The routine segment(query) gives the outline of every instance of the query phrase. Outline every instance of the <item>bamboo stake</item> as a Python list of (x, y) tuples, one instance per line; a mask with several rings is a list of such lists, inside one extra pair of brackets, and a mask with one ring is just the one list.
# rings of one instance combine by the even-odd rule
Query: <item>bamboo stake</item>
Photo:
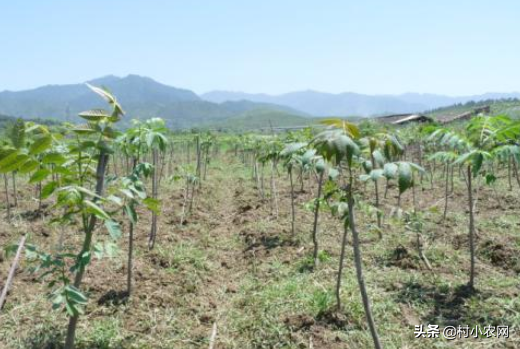
[(8, 275), (8, 277), (5, 285), (0, 296), (0, 312), (2, 308), (4, 303), (7, 296), (7, 293), (12, 282), (14, 277), (15, 271), (17, 267), (25, 242), (26, 238), (25, 234), (21, 239), (12, 265)]
[(212, 328), (212, 331), (209, 343), (209, 349), (214, 349), (214, 345), (216, 340), (217, 332), (217, 325), (215, 321)]

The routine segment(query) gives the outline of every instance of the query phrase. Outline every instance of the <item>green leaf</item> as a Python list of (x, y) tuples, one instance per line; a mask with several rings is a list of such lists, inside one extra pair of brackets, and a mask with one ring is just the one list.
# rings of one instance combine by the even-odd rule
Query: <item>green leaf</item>
[(375, 150), (372, 154), (373, 154), (374, 159), (377, 165), (381, 167), (384, 166), (385, 160), (384, 156), (383, 155), (379, 150)]
[(106, 254), (109, 258), (112, 258), (117, 256), (120, 250), (118, 246), (114, 243), (109, 241), (106, 241), (104, 245), (104, 249)]
[(23, 154), (18, 154), (17, 156), (13, 158), (8, 162), (3, 164), (0, 168), (0, 173), (6, 173), (15, 171), (19, 169), (29, 158), (27, 155)]
[(426, 172), (424, 168), (419, 165), (416, 164), (412, 162), (409, 162), (409, 164), (412, 168), (414, 170), (420, 173), (425, 174)]
[(100, 121), (105, 118), (107, 118), (110, 116), (109, 112), (103, 109), (93, 109), (91, 110), (85, 111), (78, 114), (78, 116), (82, 118), (87, 120), (96, 122)]
[(120, 192), (124, 194), (124, 195), (130, 199), (134, 199), (135, 197), (132, 191), (128, 189), (119, 189)]
[(24, 174), (31, 172), (36, 169), (39, 165), (39, 162), (35, 160), (31, 159), (27, 161), (18, 169), (19, 173)]
[(470, 159), (476, 152), (475, 150), (468, 152), (461, 155), (455, 160), (454, 164), (459, 164), (464, 163)]
[(120, 238), (122, 235), (121, 227), (120, 226), (118, 222), (111, 220), (106, 220), (104, 223), (112, 239), (116, 240)]
[(371, 178), (370, 175), (365, 174), (361, 174), (363, 175), (360, 175), (360, 180), (363, 182), (365, 182)]
[(79, 134), (79, 135), (83, 135), (94, 134), (98, 132), (98, 130), (92, 128), (87, 126), (80, 125), (72, 129), (73, 132)]
[(329, 119), (324, 119), (320, 120), (320, 123), (323, 124), (336, 127), (342, 129), (346, 133), (353, 138), (359, 138), (360, 136), (360, 131), (358, 127), (354, 124), (348, 121), (342, 119), (336, 118), (327, 118)]
[(285, 146), (285, 148), (280, 152), (280, 156), (285, 157), (285, 156), (289, 156), (299, 151), (306, 146), (307, 146), (307, 143), (299, 142), (301, 143), (291, 143)]
[(96, 142), (92, 141), (84, 141), (80, 143), (81, 150), (84, 150), (96, 147)]
[(348, 204), (345, 202), (336, 202), (331, 205), (331, 210), (333, 215), (337, 216), (342, 219), (346, 218), (348, 215), (349, 210), (348, 209)]
[(402, 193), (409, 189), (413, 184), (412, 168), (411, 168), (410, 164), (406, 162), (403, 162), (398, 164), (398, 182), (399, 192)]
[(63, 164), (66, 160), (65, 156), (59, 153), (55, 152), (51, 153), (45, 154), (43, 158), (42, 159), (42, 163), (45, 164), (54, 164), (59, 165)]
[(72, 317), (75, 316), (77, 316), (81, 314), (81, 310), (76, 307), (74, 303), (67, 301), (65, 304), (66, 310), (68, 315)]
[(397, 176), (398, 170), (398, 166), (394, 163), (388, 163), (384, 165), (383, 174), (385, 178), (390, 179), (395, 179)]
[(18, 150), (10, 148), (6, 149), (2, 149), (0, 152), (0, 167), (1, 167), (11, 162), (15, 159), (18, 154)]
[(381, 169), (375, 169), (377, 170), (373, 170), (370, 172), (370, 176), (373, 181), (377, 181), (379, 179), (383, 177), (383, 170)]
[(136, 185), (132, 187), (130, 187), (130, 189), (131, 191), (136, 194), (139, 198), (144, 199), (147, 197), (146, 193), (144, 189)]
[(137, 223), (138, 217), (134, 207), (132, 203), (131, 203), (124, 205), (124, 210), (127, 215), (132, 223), (135, 224)]
[(53, 309), (58, 309), (62, 306), (66, 299), (64, 295), (60, 292), (55, 295), (55, 296), (52, 300), (53, 305), (52, 306)]
[(112, 105), (116, 104), (116, 100), (114, 96), (109, 92), (105, 89), (101, 88), (91, 85), (88, 83), (85, 84), (94, 92), (100, 96), (107, 102)]
[(54, 181), (52, 181), (43, 186), (41, 194), (42, 199), (45, 199), (51, 196), (58, 186), (58, 183)]
[(60, 175), (68, 176), (72, 174), (73, 172), (71, 167), (65, 164), (63, 165), (58, 165), (54, 167), (54, 172), (57, 174), (62, 174)]
[(83, 313), (82, 306), (86, 305), (88, 301), (87, 299), (81, 291), (72, 285), (66, 285), (63, 290), (63, 295), (65, 298), (65, 307), (69, 316), (76, 316)]
[(482, 153), (478, 152), (476, 152), (472, 158), (472, 169), (473, 177), (476, 177), (482, 167), (483, 162), (484, 160), (484, 156)]
[(99, 218), (103, 220), (110, 220), (111, 218), (102, 208), (93, 202), (89, 200), (85, 200), (84, 202), (87, 207), (87, 211), (93, 214)]
[(10, 128), (8, 131), (8, 135), (11, 141), (11, 142), (15, 148), (20, 149), (25, 146), (25, 138), (26, 132), (25, 123), (22, 118), (18, 118)]
[(156, 213), (156, 214), (160, 214), (160, 208), (161, 204), (159, 200), (150, 197), (143, 199), (143, 202), (148, 209)]
[(88, 250), (87, 252), (84, 252), (80, 257), (78, 262), (78, 266), (83, 267), (83, 268), (89, 264), (91, 260), (91, 254)]
[(370, 180), (374, 181), (374, 182), (383, 177), (383, 170), (381, 169), (378, 169), (370, 171), (370, 173), (365, 175), (361, 175), (360, 178), (361, 181), (366, 181), (370, 179)]
[(496, 182), (497, 178), (494, 174), (486, 174), (485, 178), (486, 180), (486, 184), (489, 185), (494, 184)]
[(78, 186), (73, 187), (78, 191), (87, 195), (93, 198), (97, 198), (101, 199), (101, 197), (95, 193), (95, 192), (89, 189), (79, 186)]
[(123, 204), (123, 200), (119, 197), (114, 195), (111, 195), (107, 197), (107, 201), (108, 200), (114, 203), (119, 206), (121, 206)]
[(43, 181), (45, 178), (51, 174), (51, 171), (47, 169), (43, 168), (41, 169), (40, 169), (33, 174), (29, 180), (30, 185), (31, 184)]
[(31, 145), (29, 149), (29, 153), (32, 155), (36, 155), (41, 153), (49, 149), (52, 143), (52, 139), (51, 135), (46, 135), (44, 136), (39, 138)]
[(338, 170), (334, 168), (330, 168), (328, 172), (328, 177), (330, 180), (334, 180), (339, 176), (339, 172)]
[(317, 172), (319, 173), (323, 173), (326, 169), (326, 164), (324, 160), (323, 159), (319, 159), (316, 163), (315, 167)]
[(117, 131), (111, 127), (110, 126), (106, 126), (103, 131), (103, 135), (108, 138), (113, 139), (115, 139), (118, 135), (118, 131)]
[(88, 301), (87, 297), (77, 288), (72, 285), (68, 285), (65, 287), (65, 291), (67, 298), (71, 299), (76, 304), (87, 305)]
[(369, 174), (373, 167), (371, 161), (364, 161), (362, 164), (362, 166), (365, 172), (365, 173)]
[(103, 140), (102, 140), (97, 143), (96, 147), (103, 152), (110, 154), (114, 153), (114, 151), (111, 145), (107, 142)]
[(95, 258), (99, 260), (103, 258), (104, 252), (103, 244), (99, 242), (95, 244), (94, 243), (93, 249), (93, 253), (95, 257)]

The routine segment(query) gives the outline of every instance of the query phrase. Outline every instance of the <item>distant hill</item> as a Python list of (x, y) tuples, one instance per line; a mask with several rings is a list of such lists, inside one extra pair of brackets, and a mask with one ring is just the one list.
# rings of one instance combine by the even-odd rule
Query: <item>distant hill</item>
[[(132, 118), (144, 119), (152, 117), (164, 117), (169, 127), (186, 128), (210, 121), (223, 119), (238, 115), (246, 111), (260, 107), (269, 109), (290, 111), (296, 114), (304, 114), (288, 107), (245, 101), (233, 101), (221, 103), (215, 103), (203, 100), (192, 91), (177, 88), (165, 85), (148, 78), (135, 75), (130, 75), (123, 78), (109, 76), (89, 81), (93, 85), (106, 87), (115, 94), (127, 113), (126, 121)], [(0, 92), (0, 113), (28, 119), (35, 118), (51, 118), (63, 121), (79, 121), (77, 114), (82, 111), (93, 108), (105, 108), (104, 102), (97, 96), (91, 92), (85, 84), (73, 84), (69, 85), (49, 85), (30, 90), (15, 92), (8, 91)]]
[[(0, 114), (0, 130), (1, 130), (5, 129), (8, 125), (12, 124), (18, 119), (15, 117)], [(51, 119), (26, 119), (26, 121), (32, 121), (39, 124), (47, 125), (51, 126), (54, 125), (58, 125), (61, 123)]]
[(503, 98), (501, 99), (487, 99), (476, 102), (472, 101), (464, 103), (460, 103), (435, 109), (428, 112), (427, 114), (435, 118), (438, 117), (454, 115), (459, 115), (483, 106), (491, 106), (491, 115), (497, 115), (502, 114), (512, 116), (510, 117), (520, 119), (520, 99), (514, 98)]
[(238, 115), (204, 125), (204, 127), (227, 130), (243, 130), (264, 129), (284, 127), (292, 127), (307, 126), (318, 123), (315, 119), (301, 116), (282, 110), (275, 110), (264, 108), (257, 108), (242, 113)]
[(250, 94), (239, 92), (215, 91), (200, 95), (203, 99), (214, 102), (245, 100), (282, 105), (297, 109), (315, 116), (369, 116), (399, 113), (422, 112), (441, 107), (462, 103), (492, 99), (519, 98), (520, 93), (490, 93), (481, 95), (457, 97), (453, 97), (441, 95), (410, 93), (398, 95), (366, 95), (354, 93), (331, 94), (309, 90), (278, 95), (256, 94)]

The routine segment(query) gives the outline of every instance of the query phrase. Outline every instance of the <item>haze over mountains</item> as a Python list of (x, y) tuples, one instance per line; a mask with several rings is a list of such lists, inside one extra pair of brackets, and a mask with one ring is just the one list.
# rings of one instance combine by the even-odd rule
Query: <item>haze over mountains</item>
[(257, 94), (249, 94), (240, 92), (214, 91), (201, 95), (202, 99), (218, 103), (225, 101), (236, 101), (245, 100), (282, 105), (306, 112), (311, 115), (318, 116), (371, 116), (396, 113), (422, 112), (437, 108), (470, 101), (478, 101), (491, 99), (514, 98), (520, 98), (520, 93), (488, 93), (480, 95), (456, 97), (432, 94), (409, 93), (398, 95), (367, 95), (348, 92), (336, 94), (308, 90), (279, 95)]
[[(520, 98), (520, 93), (499, 93), (460, 97), (452, 97), (440, 95), (411, 93), (399, 95), (367, 95), (351, 93), (332, 94), (308, 90), (280, 95), (250, 94), (239, 92), (213, 91), (200, 96), (189, 90), (169, 86), (155, 81), (150, 78), (134, 75), (124, 77), (108, 76), (88, 81), (92, 84), (106, 87), (116, 95), (130, 118), (163, 117), (170, 127), (184, 128), (205, 125), (229, 125), (242, 120), (270, 120), (270, 112), (275, 124), (277, 119), (288, 118), (295, 124), (306, 116), (368, 116), (389, 113), (419, 112), (444, 106), (475, 100), (506, 98)], [(78, 113), (87, 109), (105, 107), (102, 100), (82, 84), (50, 85), (30, 90), (15, 92), (8, 91), (0, 92), (0, 114), (26, 118), (50, 118), (66, 121), (76, 121)]]

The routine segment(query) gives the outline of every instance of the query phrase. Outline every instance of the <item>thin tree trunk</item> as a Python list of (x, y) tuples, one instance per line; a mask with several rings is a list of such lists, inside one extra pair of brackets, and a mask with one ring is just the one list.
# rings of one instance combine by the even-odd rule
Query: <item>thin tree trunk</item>
[(42, 219), (43, 219), (42, 204), (42, 181), (38, 182), (38, 195), (39, 199), (38, 203), (38, 210)]
[(322, 185), (325, 169), (320, 172), (318, 183), (318, 189), (315, 206), (313, 229), (312, 237), (314, 246), (313, 256), (314, 262), (314, 269), (317, 268), (319, 262), (318, 257), (319, 248), (317, 236), (318, 230), (318, 220), (321, 194), (322, 190)]
[(160, 164), (160, 169), (157, 181), (158, 184), (156, 185), (160, 186), (162, 179), (165, 175), (166, 161), (166, 153), (164, 152), (160, 152), (158, 155), (158, 161)]
[[(101, 152), (99, 158), (96, 173), (96, 188), (95, 192), (97, 196), (93, 200), (95, 202), (99, 201), (98, 197), (102, 196), (104, 185), (104, 178), (109, 158), (108, 154)], [(93, 233), (97, 220), (97, 216), (91, 215), (89, 218), (88, 225), (85, 232), (85, 238), (82, 249), (79, 255), (80, 256), (89, 251), (91, 248)], [(65, 349), (74, 349), (75, 334), (79, 317), (79, 315), (70, 316), (65, 343)], [(79, 269), (75, 275), (74, 286), (79, 289), (85, 272), (85, 265), (80, 265)]]
[(475, 270), (475, 254), (474, 237), (475, 233), (474, 220), (474, 209), (472, 187), (472, 174), (471, 167), (472, 166), (468, 165), (467, 170), (467, 179), (469, 214), (469, 234), (470, 256), (471, 260), (470, 273), (470, 279), (468, 285), (472, 290), (474, 288)]
[[(374, 181), (375, 193), (375, 206), (377, 210), (377, 224), (378, 228), (381, 229), (382, 225), (381, 218), (379, 198), (379, 191), (377, 179)], [(374, 171), (376, 168), (376, 164), (375, 160), (372, 149), (370, 155), (371, 160), (372, 168)], [(382, 235), (380, 230), (379, 231), (380, 238), (382, 238)]]
[(261, 163), (260, 172), (260, 185), (262, 196), (262, 197), (265, 201), (265, 185), (264, 178), (265, 166), (265, 162), (263, 162)]
[(195, 181), (192, 181), (191, 184), (191, 188), (190, 201), (188, 209), (188, 213), (191, 213), (194, 205), (195, 189), (196, 184)]
[(520, 176), (518, 170), (517, 162), (515, 158), (513, 158), (513, 168), (516, 180), (517, 183), (520, 188)]
[(12, 172), (13, 191), (14, 197), (14, 204), (17, 209), (18, 207), (18, 197), (17, 192), (16, 177), (16, 173), (14, 172)]
[(348, 190), (348, 207), (349, 223), (352, 233), (353, 243), (354, 259), (357, 278), (367, 321), (374, 344), (375, 349), (380, 349), (382, 348), (374, 321), (368, 296), (365, 285), (362, 268), (362, 262), (359, 238), (354, 219), (354, 206), (352, 182), (352, 173)]
[(187, 141), (186, 144), (186, 159), (188, 165), (190, 162), (190, 141)]
[(454, 179), (455, 167), (453, 165), (449, 167), (451, 167), (450, 176), (450, 193), (451, 195), (454, 191)]
[(513, 190), (512, 179), (512, 165), (511, 167), (512, 160), (511, 156), (508, 156), (508, 181), (509, 191), (511, 191)]
[(8, 178), (6, 174), (4, 174), (4, 178), (5, 194), (6, 201), (7, 215), (7, 219), (10, 223), (11, 215), (11, 211), (9, 195), (8, 182)]
[(293, 238), (295, 235), (295, 214), (294, 195), (294, 190), (293, 179), (292, 168), (290, 168), (289, 171), (291, 193), (291, 234)]
[(129, 230), (129, 248), (128, 252), (127, 271), (127, 294), (129, 298), (131, 295), (132, 289), (133, 267), (133, 257), (134, 235), (134, 223), (130, 221)]
[(274, 211), (276, 219), (278, 219), (279, 213), (278, 201), (278, 197), (276, 185), (275, 172), (275, 167), (276, 165), (274, 159), (271, 163), (271, 175), (270, 179), (271, 189), (271, 199), (272, 209), (274, 209)]
[(443, 217), (442, 223), (446, 221), (448, 207), (449, 189), (449, 176), (450, 170), (449, 165), (450, 164), (446, 163), (445, 168), (445, 201)]
[(170, 152), (169, 151), (168, 167), (167, 172), (168, 170), (168, 176), (171, 176), (173, 171), (173, 167), (174, 153), (174, 144), (172, 141)]
[[(153, 167), (152, 180), (152, 197), (157, 200), (158, 192), (158, 177), (157, 165), (158, 159), (158, 149), (152, 149), (152, 163)], [(148, 246), (149, 250), (153, 249), (155, 244), (157, 232), (157, 213), (154, 211), (152, 211), (152, 221), (149, 239)]]
[[(127, 296), (130, 297), (132, 290), (133, 268), (133, 261), (134, 239), (134, 222), (132, 221), (133, 217), (130, 217), (129, 234), (129, 248), (128, 252), (127, 271)], [(132, 171), (135, 171), (135, 169), (139, 160), (140, 152), (140, 146), (136, 157), (133, 157), (132, 166)], [(134, 202), (133, 200), (129, 203), (134, 211)]]
[(113, 162), (114, 172), (115, 176), (118, 176), (117, 165), (116, 158), (116, 154), (114, 153), (112, 157), (113, 157)]
[(416, 198), (415, 181), (414, 176), (415, 176), (414, 172), (412, 172), (412, 194), (413, 210), (415, 213), (417, 206)]
[(201, 153), (200, 138), (197, 134), (196, 141), (196, 174), (200, 181), (201, 177)]
[(428, 269), (431, 271), (433, 271), (433, 269), (429, 261), (424, 253), (421, 235), (418, 231), (416, 235), (416, 242), (419, 256), (423, 261)]
[(180, 223), (181, 227), (183, 225), (185, 216), (187, 201), (188, 201), (189, 187), (189, 182), (187, 178), (184, 190), (184, 195), (182, 209)]
[(206, 180), (207, 174), (207, 169), (209, 162), (209, 145), (208, 145), (205, 151), (204, 171), (203, 178), (205, 180)]
[(342, 238), (341, 249), (339, 263), (338, 273), (336, 283), (336, 288), (335, 292), (336, 296), (336, 307), (337, 311), (340, 311), (342, 306), (340, 297), (341, 285), (343, 269), (345, 253), (347, 241), (348, 225), (347, 221), (345, 219), (344, 224), (343, 236)]

